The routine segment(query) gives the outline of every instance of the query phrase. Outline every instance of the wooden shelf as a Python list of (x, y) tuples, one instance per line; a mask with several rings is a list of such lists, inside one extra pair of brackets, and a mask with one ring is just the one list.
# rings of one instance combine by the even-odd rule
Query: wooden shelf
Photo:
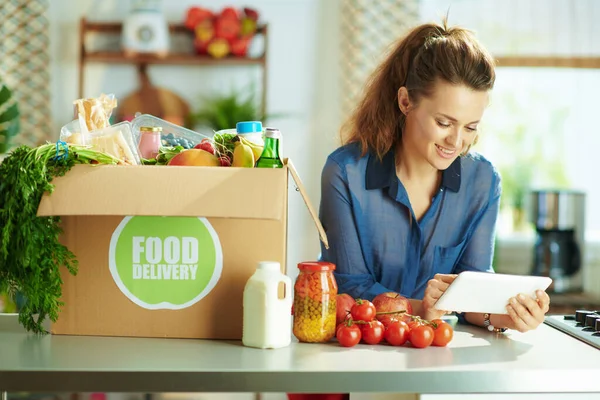
[(501, 56), (499, 57), (495, 57), (497, 67), (532, 67), (555, 68), (579, 68), (600, 69), (600, 57), (566, 57), (544, 56)]
[[(105, 22), (99, 21), (91, 21), (85, 20), (85, 32), (92, 32), (109, 33), (120, 34), (122, 29), (122, 23), (120, 22), (109, 21)], [(169, 29), (171, 33), (185, 33), (191, 36), (194, 33), (182, 24), (170, 23), (169, 25)], [(257, 33), (261, 34), (265, 33), (267, 29), (267, 25), (261, 25), (257, 27)]]
[[(268, 33), (268, 25), (264, 24), (258, 26), (256, 33), (264, 36), (264, 51), (261, 57), (256, 58), (229, 56), (219, 59), (206, 55), (200, 55), (193, 53), (193, 48), (175, 50), (164, 57), (140, 54), (129, 57), (120, 49), (98, 51), (87, 49), (85, 39), (87, 34), (94, 33), (101, 35), (111, 34), (120, 36), (124, 23), (117, 21), (92, 21), (82, 18), (80, 24), (79, 37), (80, 41), (78, 90), (79, 98), (84, 98), (85, 66), (92, 63), (105, 64), (136, 65), (139, 71), (145, 71), (148, 65), (167, 65), (219, 67), (226, 66), (259, 66), (262, 70), (262, 113), (266, 113)], [(169, 35), (183, 37), (191, 43), (194, 37), (194, 32), (181, 23), (169, 23)]]
[(208, 56), (185, 53), (172, 53), (163, 58), (150, 55), (137, 55), (133, 57), (126, 57), (123, 52), (98, 51), (96, 52), (90, 52), (85, 55), (84, 62), (89, 63), (133, 64), (149, 64), (172, 65), (206, 65), (204, 66), (217, 65), (221, 66), (228, 65), (238, 65), (242, 66), (247, 65), (264, 65), (266, 61), (265, 57), (256, 58), (238, 57), (230, 56), (218, 59)]

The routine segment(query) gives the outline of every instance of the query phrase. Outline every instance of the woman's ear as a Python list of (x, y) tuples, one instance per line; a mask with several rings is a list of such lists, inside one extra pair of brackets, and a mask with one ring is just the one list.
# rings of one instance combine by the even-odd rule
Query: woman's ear
[(397, 95), (399, 107), (400, 111), (405, 115), (407, 115), (410, 110), (411, 105), (410, 102), (408, 90), (407, 91), (406, 87), (403, 86), (398, 89)]

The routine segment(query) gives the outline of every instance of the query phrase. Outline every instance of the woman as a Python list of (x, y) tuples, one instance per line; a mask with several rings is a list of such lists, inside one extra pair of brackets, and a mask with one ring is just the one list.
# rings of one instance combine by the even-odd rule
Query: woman
[[(457, 27), (449, 28), (445, 25), (427, 24), (417, 27), (401, 40), (385, 61), (377, 68), (367, 86), (363, 98), (346, 126), (344, 144), (329, 156), (323, 169), (320, 217), (328, 235), (330, 249), (322, 248), (322, 259), (336, 264), (336, 279), (340, 290), (357, 298), (371, 299), (382, 292), (395, 291), (411, 299), (413, 313), (427, 319), (439, 318), (445, 313), (432, 307), (458, 274), (467, 270), (492, 272), (493, 241), (501, 190), (500, 177), (493, 165), (483, 157), (469, 152), (478, 135), (478, 128), (495, 81), (494, 60), (469, 31)], [(518, 295), (511, 299), (507, 307), (508, 314), (497, 315), (466, 313), (460, 317), (473, 325), (528, 331), (542, 323), (549, 306), (549, 296), (544, 292), (538, 292), (537, 300)]]

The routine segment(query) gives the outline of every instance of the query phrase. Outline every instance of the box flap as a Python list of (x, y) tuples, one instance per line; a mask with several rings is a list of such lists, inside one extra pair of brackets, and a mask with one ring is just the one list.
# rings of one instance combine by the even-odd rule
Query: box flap
[(50, 195), (45, 193), (38, 208), (38, 216), (63, 215), (110, 215), (121, 216), (134, 215), (157, 216), (192, 216), (281, 220), (286, 212), (287, 171), (280, 169), (218, 168), (212, 167), (76, 165), (65, 176), (54, 179), (55, 191)]
[(320, 238), (324, 245), (326, 249), (329, 249), (327, 236), (315, 210), (312, 205), (308, 196), (305, 188), (291, 160), (287, 158), (286, 164), (299, 191), (307, 207), (311, 217), (316, 226), (319, 233)]

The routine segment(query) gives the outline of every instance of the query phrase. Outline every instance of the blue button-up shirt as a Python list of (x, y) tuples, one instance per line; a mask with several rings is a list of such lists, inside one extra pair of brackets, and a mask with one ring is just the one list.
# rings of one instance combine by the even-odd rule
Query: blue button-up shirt
[(495, 226), (501, 193), (500, 176), (491, 163), (480, 155), (473, 153), (457, 158), (443, 173), (441, 184), (429, 208), (419, 221), (416, 220), (405, 188), (396, 174), (394, 149), (381, 159), (370, 152), (361, 157), (359, 144), (349, 144), (336, 150), (328, 157), (322, 173), (322, 184), (320, 218), (328, 237), (330, 249), (321, 248), (321, 258), (336, 265), (335, 275), (339, 293), (347, 293), (356, 298), (371, 299), (382, 292), (395, 291), (409, 298), (422, 299), (428, 281), (437, 273), (459, 273), (466, 270), (492, 271)]

